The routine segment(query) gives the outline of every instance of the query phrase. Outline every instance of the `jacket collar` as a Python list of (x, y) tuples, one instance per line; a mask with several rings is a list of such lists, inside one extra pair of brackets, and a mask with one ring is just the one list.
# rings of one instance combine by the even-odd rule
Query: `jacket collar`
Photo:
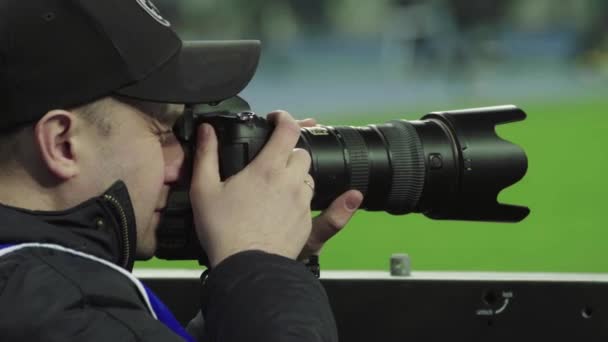
[(128, 270), (132, 270), (135, 254), (137, 237), (136, 232), (135, 217), (129, 194), (126, 186), (122, 181), (118, 181), (104, 193), (68, 210), (60, 211), (36, 211), (0, 205), (0, 243), (36, 242), (55, 243), (103, 258)]

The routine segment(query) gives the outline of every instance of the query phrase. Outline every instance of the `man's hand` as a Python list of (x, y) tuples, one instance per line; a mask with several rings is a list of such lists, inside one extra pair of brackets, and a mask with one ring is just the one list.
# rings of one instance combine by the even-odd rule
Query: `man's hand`
[[(319, 255), (323, 246), (327, 241), (338, 233), (345, 226), (363, 201), (363, 195), (358, 190), (351, 190), (346, 192), (334, 200), (327, 209), (318, 216), (313, 219), (312, 230), (308, 240), (298, 257), (299, 260), (305, 260), (312, 255)], [(313, 119), (307, 119), (298, 122), (301, 127), (314, 127), (317, 122)]]
[(248, 250), (259, 250), (296, 259), (311, 234), (312, 220), (310, 207), (313, 191), (305, 182), (310, 183), (314, 188), (314, 181), (308, 173), (312, 159), (306, 150), (294, 148), (300, 136), (300, 126), (287, 112), (280, 111), (269, 114), (268, 119), (274, 123), (275, 128), (270, 139), (254, 160), (245, 167), (242, 171), (222, 182), (219, 173), (218, 142), (214, 131), (210, 125), (204, 124), (199, 127), (197, 149), (194, 159), (193, 174), (190, 195), (194, 217), (194, 222), (199, 239), (209, 258), (211, 268), (217, 266), (221, 261), (234, 254)]

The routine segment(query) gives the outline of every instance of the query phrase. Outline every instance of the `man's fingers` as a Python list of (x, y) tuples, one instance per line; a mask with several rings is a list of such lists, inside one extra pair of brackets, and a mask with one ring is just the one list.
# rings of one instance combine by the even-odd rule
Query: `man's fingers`
[(363, 200), (363, 195), (358, 190), (351, 190), (343, 194), (333, 201), (331, 205), (317, 217), (313, 219), (313, 226), (309, 242), (312, 245), (316, 245), (319, 250), (324, 243), (339, 232), (348, 222), (356, 210), (361, 204)]
[(307, 119), (297, 121), (300, 127), (304, 128), (305, 127), (313, 127), (317, 125), (317, 123), (315, 119), (311, 118), (307, 118)]
[(221, 182), (219, 171), (218, 144), (215, 132), (212, 126), (206, 123), (198, 126), (197, 142), (197, 146), (193, 164), (192, 184), (198, 188), (211, 189), (218, 186)]
[(300, 127), (290, 114), (284, 111), (277, 111), (268, 115), (268, 119), (274, 123), (275, 128), (269, 140), (261, 151), (251, 164), (255, 167), (261, 167), (266, 168), (271, 167), (276, 168), (285, 167), (290, 156), (300, 136)]
[[(305, 149), (297, 148), (292, 151), (287, 162), (287, 168), (292, 169), (294, 174), (304, 176), (309, 172), (311, 163), (311, 157), (309, 153)], [(301, 176), (296, 178), (301, 179)]]
[(305, 260), (312, 255), (318, 255), (326, 242), (340, 231), (348, 222), (363, 201), (363, 196), (358, 190), (351, 190), (343, 194), (333, 201), (331, 205), (317, 217), (313, 219), (313, 224), (311, 234), (306, 244), (298, 257), (299, 260)]

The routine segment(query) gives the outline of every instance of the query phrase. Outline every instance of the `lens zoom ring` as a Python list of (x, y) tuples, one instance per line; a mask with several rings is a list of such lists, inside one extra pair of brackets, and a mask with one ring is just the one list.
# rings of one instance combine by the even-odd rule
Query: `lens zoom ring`
[(336, 131), (340, 133), (346, 150), (349, 156), (350, 165), (348, 165), (350, 172), (350, 188), (360, 190), (365, 197), (367, 193), (369, 181), (369, 158), (367, 146), (361, 134), (355, 129), (351, 127), (341, 126), (343, 127), (335, 127)]
[(421, 141), (414, 127), (409, 123), (402, 121), (393, 121), (387, 125), (379, 125), (378, 127), (388, 142), (393, 172), (392, 187), (387, 204), (387, 211), (393, 214), (405, 214), (413, 211), (420, 199), (423, 190), (425, 178), (425, 173), (424, 154)]

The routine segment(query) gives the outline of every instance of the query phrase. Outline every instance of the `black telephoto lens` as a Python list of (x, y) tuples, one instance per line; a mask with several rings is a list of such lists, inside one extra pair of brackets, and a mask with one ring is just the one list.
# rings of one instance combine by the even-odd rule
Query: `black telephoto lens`
[(312, 157), (311, 174), (315, 180), (317, 191), (312, 204), (313, 210), (326, 208), (336, 196), (349, 189), (357, 189), (364, 194), (363, 209), (374, 211), (383, 211), (399, 215), (413, 212), (422, 213), (433, 219), (441, 219), (520, 222), (530, 211), (524, 207), (499, 204), (496, 199), (500, 191), (521, 179), (527, 171), (527, 159), (523, 149), (498, 137), (495, 132), (495, 125), (502, 123), (523, 120), (526, 113), (514, 106), (500, 106), (432, 113), (416, 121), (396, 120), (383, 124), (360, 127), (340, 126), (323, 126), (304, 129), (299, 146), (308, 150)]

